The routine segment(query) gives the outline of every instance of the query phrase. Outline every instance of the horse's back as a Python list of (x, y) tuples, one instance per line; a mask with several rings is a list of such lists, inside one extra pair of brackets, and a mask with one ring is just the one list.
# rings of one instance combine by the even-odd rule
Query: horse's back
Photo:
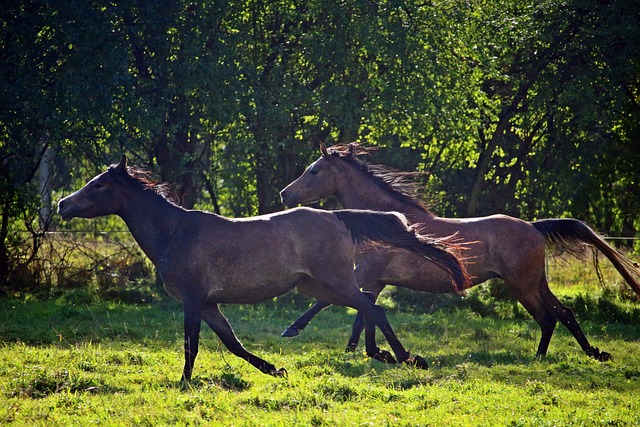
[(517, 218), (502, 214), (497, 214), (483, 217), (463, 218), (447, 218), (435, 217), (423, 223), (427, 232), (432, 232), (439, 236), (443, 237), (449, 235), (454, 235), (466, 241), (472, 241), (487, 242), (505, 244), (508, 246), (521, 244), (523, 239), (525, 239), (537, 245), (544, 244), (544, 240), (539, 232), (533, 227), (531, 223)]
[(300, 257), (307, 252), (317, 252), (322, 248), (329, 248), (333, 245), (343, 245), (348, 237), (348, 230), (331, 212), (308, 208), (296, 208), (291, 210), (241, 219), (228, 219), (222, 224), (216, 224), (207, 229), (203, 230), (203, 234), (207, 235), (216, 240), (228, 242), (230, 246), (236, 247), (238, 252), (247, 252), (266, 257), (274, 257), (273, 262), (280, 263), (278, 256), (289, 253)]
[(468, 259), (467, 265), (472, 275), (486, 275), (492, 272), (496, 275), (504, 278), (524, 273), (529, 267), (536, 272), (544, 262), (546, 242), (544, 238), (529, 222), (503, 214), (490, 215), (492, 216), (469, 218), (442, 218), (436, 217), (425, 223), (426, 232), (435, 232), (439, 237), (454, 234), (461, 245), (466, 246), (463, 256)]
[(193, 211), (184, 217), (184, 229), (173, 238), (167, 253), (167, 262), (161, 266), (161, 274), (169, 292), (180, 299), (186, 296), (204, 295), (208, 301), (252, 303), (282, 294), (293, 288), (304, 276), (313, 277), (330, 265), (348, 266), (353, 270), (353, 246), (347, 228), (330, 212), (303, 208), (288, 211), (242, 219), (234, 219)]

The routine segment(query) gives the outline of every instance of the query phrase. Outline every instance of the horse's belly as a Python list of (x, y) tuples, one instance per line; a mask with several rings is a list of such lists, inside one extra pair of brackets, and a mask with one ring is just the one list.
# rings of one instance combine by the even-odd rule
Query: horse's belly
[(292, 290), (296, 285), (298, 278), (295, 274), (285, 276), (268, 278), (262, 277), (245, 277), (244, 279), (240, 277), (235, 280), (230, 280), (226, 282), (211, 286), (207, 293), (207, 301), (218, 303), (241, 304), (255, 304), (284, 294)]
[(455, 288), (450, 275), (434, 264), (411, 254), (404, 256), (396, 256), (388, 263), (381, 275), (379, 282), (389, 284), (419, 291), (439, 293), (455, 292)]

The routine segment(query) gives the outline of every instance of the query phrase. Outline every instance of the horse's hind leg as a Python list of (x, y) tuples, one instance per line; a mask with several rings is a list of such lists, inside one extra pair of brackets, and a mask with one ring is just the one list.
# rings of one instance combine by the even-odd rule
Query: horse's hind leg
[(281, 337), (293, 337), (298, 335), (300, 331), (304, 329), (313, 318), (325, 308), (330, 306), (331, 304), (321, 301), (317, 301), (316, 303), (298, 318), (294, 323), (289, 326), (282, 332)]
[(565, 325), (573, 335), (587, 355), (601, 361), (606, 361), (612, 359), (612, 355), (606, 352), (601, 352), (598, 348), (591, 345), (580, 327), (572, 311), (561, 303), (549, 289), (546, 277), (543, 276), (538, 287), (539, 293), (545, 308), (548, 311)]
[(218, 336), (225, 346), (235, 355), (246, 360), (252, 365), (264, 373), (276, 376), (282, 376), (286, 374), (284, 368), (278, 369), (273, 365), (262, 359), (252, 354), (244, 348), (236, 336), (227, 320), (216, 305), (212, 304), (205, 307), (202, 311), (202, 317), (205, 321)]
[[(377, 346), (375, 325), (372, 319), (367, 319), (360, 310), (356, 316), (352, 329), (352, 335), (346, 349), (347, 352), (353, 352), (357, 347), (361, 333), (365, 330), (366, 353), (376, 360), (386, 363), (391, 363), (393, 364), (398, 363), (391, 353), (385, 350), (382, 350)], [(374, 304), (377, 298), (377, 295), (369, 292), (363, 292), (366, 297)], [(381, 307), (374, 305), (374, 307)]]
[[(382, 290), (385, 288), (386, 284), (378, 282), (377, 279), (380, 275), (382, 271), (381, 267), (387, 263), (371, 263), (371, 259), (377, 258), (370, 258), (365, 260), (370, 262), (364, 262), (357, 266), (355, 271), (357, 283), (362, 286), (362, 292), (374, 305)], [(355, 318), (352, 328), (352, 332), (346, 348), (346, 352), (355, 351), (358, 345), (363, 329), (365, 329), (364, 317), (362, 312), (358, 312)], [(375, 327), (374, 332), (370, 334), (368, 339), (375, 345)], [(391, 355), (388, 356), (392, 359)]]
[(551, 313), (545, 310), (541, 317), (536, 317), (536, 321), (537, 321), (541, 329), (541, 337), (536, 355), (536, 356), (541, 357), (546, 356), (551, 338), (553, 334), (555, 327), (557, 323), (557, 318)]
[[(409, 354), (402, 345), (393, 331), (391, 326), (382, 307), (376, 305), (363, 293), (358, 288), (354, 277), (351, 283), (347, 284), (343, 281), (336, 281), (335, 276), (340, 277), (347, 276), (347, 274), (342, 275), (338, 274), (334, 271), (331, 278), (325, 278), (323, 281), (316, 277), (317, 282), (322, 288), (321, 294), (318, 291), (319, 286), (307, 288), (305, 292), (317, 298), (322, 298), (340, 305), (345, 305), (354, 308), (364, 316), (365, 322), (369, 323), (370, 327), (366, 328), (371, 331), (375, 330), (374, 325), (378, 327), (384, 335), (399, 362), (410, 363), (417, 367), (424, 368), (428, 367), (424, 359), (418, 356), (411, 358)], [(366, 348), (368, 356), (381, 361), (388, 361), (380, 355), (383, 354), (376, 345), (375, 340), (368, 340)], [(307, 292), (314, 290), (316, 292)]]
[(531, 284), (529, 287), (521, 288), (510, 287), (514, 297), (518, 300), (537, 322), (541, 330), (541, 336), (536, 355), (541, 357), (546, 355), (557, 322), (556, 318), (553, 314), (546, 310), (535, 285)]

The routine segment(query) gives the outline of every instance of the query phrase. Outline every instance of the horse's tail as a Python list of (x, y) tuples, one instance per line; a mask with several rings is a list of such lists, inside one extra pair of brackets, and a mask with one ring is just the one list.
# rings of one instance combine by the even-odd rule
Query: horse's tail
[(414, 227), (410, 226), (405, 216), (396, 212), (382, 212), (362, 210), (338, 210), (333, 212), (349, 229), (354, 242), (361, 243), (366, 241), (408, 250), (432, 262), (451, 276), (456, 291), (461, 292), (471, 286), (471, 281), (466, 269), (458, 258), (458, 247), (444, 239), (431, 238), (418, 232)]
[(608, 244), (595, 232), (587, 224), (575, 219), (543, 219), (531, 223), (545, 238), (549, 244), (561, 247), (573, 255), (578, 256), (583, 248), (585, 243), (592, 245), (606, 256), (638, 296), (640, 298), (640, 266), (635, 262), (623, 255)]

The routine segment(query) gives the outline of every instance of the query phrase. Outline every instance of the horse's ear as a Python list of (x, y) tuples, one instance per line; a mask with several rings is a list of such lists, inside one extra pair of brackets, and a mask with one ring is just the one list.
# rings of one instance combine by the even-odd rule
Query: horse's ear
[(122, 157), (119, 163), (116, 167), (117, 170), (126, 170), (127, 164), (127, 159), (126, 155), (122, 155)]
[(320, 142), (320, 149), (322, 156), (329, 156), (329, 154), (327, 148), (324, 144), (325, 143)]
[(110, 171), (122, 172), (127, 173), (127, 159), (125, 155), (123, 155), (119, 163), (117, 164), (111, 165), (109, 168)]

